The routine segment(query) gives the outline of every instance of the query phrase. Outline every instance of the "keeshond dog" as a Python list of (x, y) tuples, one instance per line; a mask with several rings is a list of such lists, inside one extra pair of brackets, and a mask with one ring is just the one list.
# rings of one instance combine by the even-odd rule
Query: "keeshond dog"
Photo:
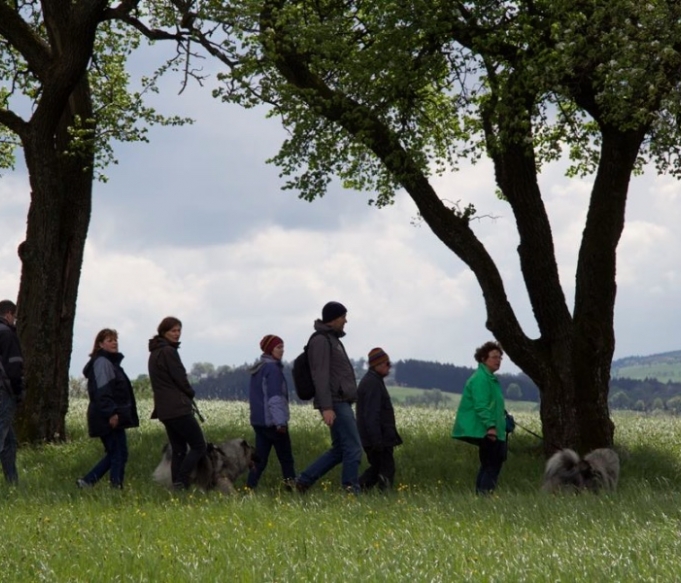
[(549, 492), (569, 491), (574, 492), (588, 491), (597, 493), (602, 490), (607, 491), (615, 491), (618, 482), (620, 469), (619, 457), (616, 452), (607, 448), (599, 448), (591, 452), (582, 458), (574, 451), (570, 449), (562, 449), (551, 456), (546, 464), (542, 489)]
[[(254, 448), (242, 439), (232, 439), (219, 444), (208, 443), (207, 453), (201, 459), (191, 476), (191, 482), (203, 490), (209, 490), (216, 489), (224, 494), (231, 494), (235, 492), (234, 483), (238, 477), (253, 467), (257, 460)], [(169, 488), (172, 487), (171, 465), (172, 451), (170, 444), (166, 443), (162, 451), (162, 459), (153, 473), (153, 480)]]

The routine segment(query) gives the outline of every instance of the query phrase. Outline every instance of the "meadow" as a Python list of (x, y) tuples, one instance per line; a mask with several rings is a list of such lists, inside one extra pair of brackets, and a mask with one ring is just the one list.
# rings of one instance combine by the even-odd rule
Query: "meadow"
[[(68, 418), (69, 440), (66, 444), (20, 448), (18, 463), (21, 482), (18, 488), (0, 487), (0, 580), (10, 582), (150, 582), (381, 581), (436, 582), (675, 581), (681, 572), (681, 449), (678, 442), (681, 426), (679, 418), (616, 413), (617, 447), (623, 463), (619, 492), (607, 495), (553, 496), (539, 492), (544, 460), (538, 439), (519, 429), (511, 438), (509, 455), (495, 496), (478, 499), (472, 490), (478, 455), (474, 447), (449, 439), (453, 410), (397, 407), (397, 422), (405, 444), (396, 450), (397, 487), (391, 495), (373, 493), (356, 497), (340, 492), (337, 470), (303, 496), (281, 489), (278, 463), (273, 457), (257, 491), (247, 494), (240, 479), (238, 495), (230, 497), (195, 491), (177, 494), (165, 490), (150, 480), (165, 439), (160, 423), (148, 420), (150, 401), (141, 401), (142, 427), (129, 431), (130, 460), (124, 491), (111, 490), (104, 481), (91, 490), (78, 490), (74, 483), (101, 455), (100, 441), (87, 438), (84, 401), (73, 400)], [(328, 446), (328, 432), (309, 405), (293, 407), (291, 431), (299, 471)], [(251, 436), (246, 403), (200, 402), (209, 441)], [(521, 425), (540, 432), (536, 411), (513, 411)]]

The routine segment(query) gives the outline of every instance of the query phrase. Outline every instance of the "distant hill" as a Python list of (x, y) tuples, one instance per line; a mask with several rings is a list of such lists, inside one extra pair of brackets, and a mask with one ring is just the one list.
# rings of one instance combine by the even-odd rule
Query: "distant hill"
[(611, 369), (611, 376), (614, 378), (626, 378), (639, 380), (650, 379), (655, 379), (661, 382), (665, 383), (669, 381), (676, 383), (681, 383), (681, 350), (645, 356), (632, 356), (613, 361)]

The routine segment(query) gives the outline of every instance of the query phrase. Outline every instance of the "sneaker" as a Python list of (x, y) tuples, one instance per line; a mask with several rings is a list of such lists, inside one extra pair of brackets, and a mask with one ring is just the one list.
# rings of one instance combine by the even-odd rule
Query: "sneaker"
[(76, 480), (76, 484), (78, 488), (82, 489), (91, 488), (93, 487), (93, 484), (88, 482), (81, 478), (80, 478)]

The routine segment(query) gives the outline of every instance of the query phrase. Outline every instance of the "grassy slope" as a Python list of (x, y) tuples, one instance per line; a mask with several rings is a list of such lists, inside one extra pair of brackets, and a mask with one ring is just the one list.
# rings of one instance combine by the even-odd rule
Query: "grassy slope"
[[(72, 483), (101, 455), (99, 441), (87, 439), (83, 425), (84, 403), (76, 402), (69, 417), (72, 441), (64, 445), (22, 449), (18, 460), (22, 484), (16, 491), (0, 486), (0, 581), (151, 581), (417, 581), (674, 581), (681, 570), (681, 539), (678, 535), (681, 503), (681, 448), (676, 437), (681, 433), (681, 421), (674, 418), (616, 414), (618, 447), (622, 453), (622, 483), (617, 495), (551, 497), (538, 492), (543, 463), (536, 438), (520, 431), (512, 437), (510, 454), (497, 494), (491, 499), (477, 499), (472, 491), (478, 457), (475, 448), (448, 438), (453, 411), (397, 407), (398, 426), (406, 444), (397, 450), (398, 486), (393, 496), (370, 495), (357, 498), (339, 492), (337, 469), (303, 497), (282, 491), (278, 485), (278, 463), (272, 458), (258, 493), (225, 498), (213, 493), (175, 496), (149, 481), (164, 439), (159, 423), (147, 421), (149, 402), (142, 402), (143, 427), (129, 432), (131, 454), (126, 491), (112, 491), (103, 483), (90, 491), (78, 491)], [(292, 436), (299, 470), (328, 446), (328, 432), (308, 405), (293, 409)], [(245, 403), (202, 403), (209, 440), (251, 435)], [(522, 424), (539, 432), (537, 413), (516, 414)]]
[(671, 352), (640, 357), (639, 356), (629, 357), (615, 361), (612, 365), (612, 376), (642, 380), (646, 378), (653, 378), (663, 382), (671, 381), (677, 383), (681, 382), (681, 351), (675, 351)]

